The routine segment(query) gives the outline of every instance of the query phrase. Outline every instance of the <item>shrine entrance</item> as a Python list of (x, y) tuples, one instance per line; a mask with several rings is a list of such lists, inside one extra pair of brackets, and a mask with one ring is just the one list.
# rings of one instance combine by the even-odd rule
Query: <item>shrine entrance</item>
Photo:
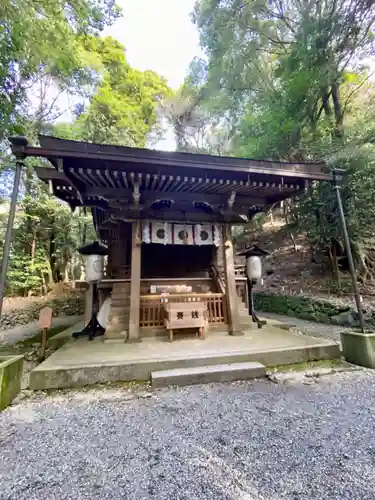
[(142, 264), (141, 274), (142, 278), (208, 278), (209, 269), (212, 264), (216, 254), (217, 250), (213, 245), (200, 246), (186, 245), (179, 245), (143, 244), (141, 252), (142, 256), (141, 260)]

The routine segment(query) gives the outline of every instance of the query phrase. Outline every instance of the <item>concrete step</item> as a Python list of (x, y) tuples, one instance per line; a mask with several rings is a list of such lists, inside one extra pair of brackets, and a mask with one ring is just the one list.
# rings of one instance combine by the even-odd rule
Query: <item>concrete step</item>
[(151, 374), (151, 382), (153, 387), (161, 387), (171, 385), (186, 385), (217, 382), (228, 382), (238, 380), (244, 380), (261, 377), (265, 377), (266, 371), (265, 366), (257, 362), (244, 362), (238, 363), (200, 366), (172, 369), (171, 370), (153, 371)]

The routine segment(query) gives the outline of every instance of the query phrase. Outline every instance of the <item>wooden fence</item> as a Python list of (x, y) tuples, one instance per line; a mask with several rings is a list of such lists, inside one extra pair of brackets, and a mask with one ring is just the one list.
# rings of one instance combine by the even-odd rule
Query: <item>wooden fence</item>
[(217, 324), (223, 324), (227, 323), (227, 319), (225, 294), (219, 293), (211, 293), (209, 294), (180, 294), (158, 295), (141, 295), (140, 300), (140, 327), (159, 327), (164, 326), (164, 311), (165, 303), (170, 302), (200, 302), (204, 301), (207, 305), (208, 315), (208, 320), (210, 325)]

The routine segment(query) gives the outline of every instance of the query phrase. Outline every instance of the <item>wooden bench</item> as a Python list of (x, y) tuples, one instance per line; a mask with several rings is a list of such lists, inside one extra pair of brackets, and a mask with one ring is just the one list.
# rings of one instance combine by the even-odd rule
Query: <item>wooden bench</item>
[(169, 341), (173, 342), (173, 334), (174, 330), (178, 329), (197, 328), (197, 334), (202, 339), (204, 339), (205, 329), (208, 324), (208, 313), (206, 305), (204, 302), (187, 302), (173, 303), (174, 302), (165, 304), (165, 327), (167, 328), (169, 335)]

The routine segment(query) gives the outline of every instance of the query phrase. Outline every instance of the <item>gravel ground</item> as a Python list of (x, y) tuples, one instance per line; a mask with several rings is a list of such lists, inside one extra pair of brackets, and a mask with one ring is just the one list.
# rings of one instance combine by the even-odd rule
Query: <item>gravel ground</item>
[(146, 393), (122, 388), (60, 393), (54, 396), (42, 396), (22, 401), (0, 414), (0, 499), (60, 499), (117, 499), (140, 500), (144, 499), (295, 500), (375, 499), (375, 413), (373, 406), (375, 395), (375, 374), (369, 371), (357, 371), (325, 376), (313, 380), (277, 384), (267, 381), (258, 381), (164, 389)]
[(340, 343), (340, 333), (349, 329), (349, 328), (343, 326), (313, 322), (304, 320), (298, 318), (270, 313), (264, 313), (262, 312), (258, 314), (263, 317), (277, 320), (287, 324), (292, 324), (302, 333), (313, 336), (323, 338), (328, 338), (333, 340)]
[[(7, 345), (12, 345), (18, 342), (34, 336), (38, 334), (40, 331), (39, 321), (35, 321), (28, 324), (16, 327), (6, 330), (0, 330), (0, 344)], [(81, 320), (83, 316), (61, 316), (53, 318), (52, 323), (52, 327), (69, 326), (73, 325)]]

